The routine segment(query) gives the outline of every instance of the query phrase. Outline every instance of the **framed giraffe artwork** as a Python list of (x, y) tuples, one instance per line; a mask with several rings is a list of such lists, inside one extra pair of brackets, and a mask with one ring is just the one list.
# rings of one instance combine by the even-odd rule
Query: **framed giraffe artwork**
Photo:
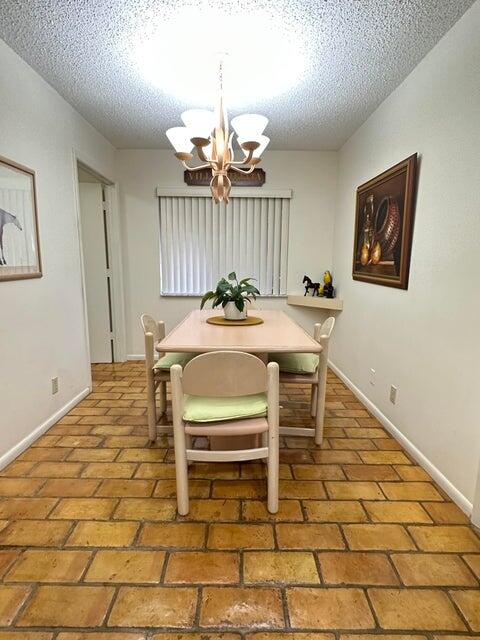
[(39, 239), (36, 188), (34, 171), (11, 160), (0, 156), (0, 281), (37, 278), (42, 276), (42, 272)]

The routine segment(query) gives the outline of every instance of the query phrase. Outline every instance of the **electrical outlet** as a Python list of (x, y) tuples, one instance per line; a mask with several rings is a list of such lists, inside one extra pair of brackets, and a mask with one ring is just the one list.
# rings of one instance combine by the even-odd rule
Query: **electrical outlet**
[(375, 386), (375, 379), (376, 371), (374, 368), (370, 368), (370, 377), (369, 379), (370, 385)]
[(390, 396), (389, 394), (390, 401), (393, 405), (394, 404), (396, 403), (397, 395), (397, 387), (393, 385), (391, 385), (390, 390)]
[(57, 394), (59, 389), (58, 377), (54, 377), (51, 379), (51, 383), (52, 395), (53, 395)]

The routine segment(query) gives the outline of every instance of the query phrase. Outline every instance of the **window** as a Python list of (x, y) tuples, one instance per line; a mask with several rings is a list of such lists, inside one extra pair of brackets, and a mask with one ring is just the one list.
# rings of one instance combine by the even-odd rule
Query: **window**
[(201, 295), (214, 287), (219, 279), (234, 270), (240, 277), (253, 276), (262, 295), (280, 296), (286, 294), (287, 257), (290, 192), (282, 192), (282, 197), (232, 197), (229, 204), (215, 205), (210, 196), (199, 195), (189, 196), (168, 195), (168, 191), (158, 190), (160, 205), (161, 295)]

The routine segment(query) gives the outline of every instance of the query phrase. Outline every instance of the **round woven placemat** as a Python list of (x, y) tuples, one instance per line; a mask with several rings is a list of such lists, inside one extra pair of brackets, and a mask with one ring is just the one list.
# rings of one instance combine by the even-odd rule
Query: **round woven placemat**
[(207, 323), (216, 325), (227, 326), (251, 326), (261, 324), (264, 322), (263, 319), (255, 316), (248, 316), (242, 320), (227, 320), (224, 316), (218, 315), (220, 316), (214, 316), (207, 318)]

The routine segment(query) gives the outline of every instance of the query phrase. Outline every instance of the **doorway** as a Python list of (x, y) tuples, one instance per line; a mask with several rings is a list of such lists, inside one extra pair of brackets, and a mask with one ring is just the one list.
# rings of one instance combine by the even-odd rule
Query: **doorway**
[(114, 302), (113, 272), (111, 264), (111, 217), (109, 209), (108, 189), (112, 186), (106, 181), (82, 164), (78, 163), (78, 186), (85, 292), (90, 353), (90, 363), (111, 363), (116, 360), (115, 347), (115, 339)]

